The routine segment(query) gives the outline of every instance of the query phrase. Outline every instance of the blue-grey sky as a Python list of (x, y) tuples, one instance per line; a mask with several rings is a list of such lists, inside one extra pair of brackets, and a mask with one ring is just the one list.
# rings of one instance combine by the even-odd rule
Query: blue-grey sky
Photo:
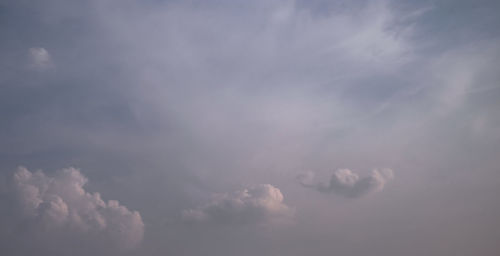
[(496, 255), (500, 253), (500, 158), (500, 3), (496, 1), (389, 1), (329, 1), (325, 0), (217, 1), (101, 0), (77, 1), (54, 0), (0, 0), (0, 251), (2, 255), (143, 255), (270, 256), (431, 255), (441, 256)]

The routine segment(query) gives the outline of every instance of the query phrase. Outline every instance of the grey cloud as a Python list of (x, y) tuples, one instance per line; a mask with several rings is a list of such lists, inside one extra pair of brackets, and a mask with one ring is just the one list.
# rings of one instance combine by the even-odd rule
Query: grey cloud
[[(0, 5), (0, 118), (0, 170), (13, 170), (19, 162), (51, 171), (59, 166), (77, 166), (87, 170), (92, 183), (85, 190), (98, 191), (106, 198), (114, 198), (139, 212), (148, 229), (136, 255), (291, 255), (325, 255), (335, 250), (336, 255), (399, 255), (403, 254), (426, 255), (489, 255), (498, 250), (496, 227), (491, 225), (498, 217), (497, 193), (500, 112), (498, 23), (498, 1), (364, 1), (289, 0), (267, 1), (130, 1), (4, 0)], [(105, 239), (115, 237), (100, 229), (100, 218), (88, 218), (88, 231), (68, 219), (74, 206), (59, 193), (52, 193), (30, 214), (30, 203), (23, 204), (23, 221), (17, 221), (6, 203), (0, 207), (0, 252), (10, 256), (19, 247), (37, 246), (29, 231), (39, 230), (54, 242), (49, 249), (57, 251), (62, 241), (76, 241), (71, 255), (105, 255), (100, 246), (96, 253), (82, 253), (81, 237)], [(239, 184), (258, 184), (263, 180), (279, 188), (286, 196), (286, 203), (298, 208), (289, 230), (274, 230), (265, 237), (256, 223), (283, 220), (293, 211), (270, 212), (267, 207), (249, 203), (260, 196), (242, 199), (234, 191), (200, 203), (207, 191), (231, 192), (222, 188)], [(361, 204), (318, 204), (318, 200), (361, 196), (379, 191), (390, 180), (367, 174), (372, 166), (390, 166), (398, 171), (398, 182), (387, 184), (398, 193), (387, 191)], [(298, 172), (307, 168), (317, 170), (330, 168), (331, 163), (367, 172), (323, 178), (303, 175), (305, 189), (292, 180)], [(70, 255), (35, 249), (17, 255)], [(244, 227), (220, 229), (220, 223), (250, 223)], [(170, 218), (184, 211), (184, 220), (196, 223), (187, 224)], [(20, 204), (18, 197), (9, 197), (7, 201)], [(37, 201), (27, 189), (26, 198)], [(415, 244), (424, 245), (414, 250), (407, 250)], [(122, 221), (105, 215), (102, 219)], [(50, 63), (54, 68), (38, 68)], [(16, 224), (4, 225), (14, 219)]]
[(312, 188), (323, 193), (332, 193), (349, 198), (356, 198), (364, 195), (382, 190), (387, 182), (393, 179), (394, 175), (392, 170), (388, 168), (381, 169), (374, 169), (369, 176), (362, 177), (348, 169), (338, 169), (331, 177), (328, 183), (321, 182), (317, 183), (314, 182), (314, 173), (310, 172), (298, 175), (297, 179), (298, 179), (301, 185), (308, 188)]
[(287, 219), (293, 215), (293, 210), (283, 202), (284, 197), (279, 189), (269, 184), (258, 184), (260, 185), (251, 186), (247, 188), (230, 193), (214, 195), (213, 199), (207, 204), (199, 208), (186, 210), (182, 212), (184, 220), (198, 222), (211, 222), (227, 224), (240, 224), (266, 222), (282, 219)]
[(53, 66), (53, 63), (50, 55), (48, 51), (44, 48), (38, 47), (34, 47), (36, 48), (30, 48), (29, 50), (30, 66), (35, 69), (40, 70), (44, 70), (49, 68)]
[(103, 201), (99, 193), (90, 193), (85, 191), (84, 186), (88, 180), (76, 168), (69, 168), (58, 170), (54, 176), (49, 176), (41, 171), (32, 172), (20, 166), (14, 174), (11, 194), (21, 213), (21, 222), (32, 225), (31, 229), (35, 232), (44, 232), (49, 240), (51, 236), (76, 237), (87, 240), (94, 240), (106, 241), (108, 247), (119, 249), (129, 249), (138, 245), (143, 238), (144, 226), (139, 212), (130, 210), (115, 200)]

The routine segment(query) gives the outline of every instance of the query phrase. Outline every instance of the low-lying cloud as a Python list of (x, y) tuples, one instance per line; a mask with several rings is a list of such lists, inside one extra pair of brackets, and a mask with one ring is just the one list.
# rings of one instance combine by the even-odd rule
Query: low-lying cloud
[(276, 221), (287, 219), (293, 215), (293, 210), (283, 203), (284, 196), (279, 189), (269, 184), (260, 184), (240, 190), (234, 192), (215, 195), (211, 201), (207, 204), (198, 208), (182, 211), (183, 219), (187, 221), (200, 222), (212, 222), (228, 224), (243, 224)]
[(20, 213), (21, 221), (24, 225), (30, 225), (29, 229), (35, 232), (43, 232), (46, 240), (52, 237), (74, 238), (87, 241), (98, 241), (109, 248), (121, 249), (130, 249), (138, 245), (142, 241), (144, 230), (144, 224), (139, 213), (128, 209), (115, 200), (103, 201), (99, 193), (90, 193), (85, 191), (84, 186), (88, 181), (76, 168), (66, 168), (57, 171), (54, 176), (49, 176), (41, 171), (32, 172), (23, 167), (19, 167), (15, 173), (12, 181), (11, 194)]
[(348, 169), (338, 169), (331, 177), (328, 183), (314, 181), (314, 173), (310, 172), (301, 174), (297, 177), (301, 185), (308, 188), (312, 188), (323, 193), (332, 193), (349, 198), (357, 198), (370, 193), (381, 191), (387, 182), (395, 178), (392, 169), (386, 168), (382, 169), (374, 169), (369, 176), (362, 177)]

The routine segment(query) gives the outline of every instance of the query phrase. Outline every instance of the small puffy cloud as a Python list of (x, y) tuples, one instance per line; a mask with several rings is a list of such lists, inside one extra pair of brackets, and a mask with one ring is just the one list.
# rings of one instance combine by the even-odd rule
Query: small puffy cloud
[(369, 176), (362, 177), (348, 169), (339, 169), (332, 175), (328, 183), (320, 182), (318, 183), (314, 181), (314, 173), (310, 172), (298, 175), (297, 178), (302, 186), (315, 189), (316, 190), (323, 193), (332, 193), (349, 198), (356, 198), (364, 195), (382, 190), (387, 182), (395, 178), (392, 169), (386, 168), (382, 169), (374, 169)]
[(196, 209), (186, 210), (182, 212), (183, 219), (187, 221), (202, 222), (211, 222), (229, 224), (243, 224), (265, 222), (287, 219), (293, 215), (293, 210), (283, 203), (284, 196), (279, 189), (269, 184), (260, 184), (230, 193), (215, 195), (209, 203)]
[(134, 247), (140, 243), (143, 237), (144, 227), (140, 214), (136, 211), (130, 211), (115, 200), (103, 201), (99, 193), (90, 193), (85, 191), (83, 187), (88, 182), (87, 178), (82, 175), (78, 169), (68, 168), (57, 171), (54, 176), (49, 176), (41, 171), (32, 172), (20, 166), (14, 174), (11, 194), (19, 210), (22, 223), (28, 223), (35, 232), (44, 232), (46, 238), (55, 237), (71, 237), (86, 241), (93, 240), (104, 243), (106, 247), (121, 249), (128, 249)]
[(53, 65), (50, 54), (49, 53), (45, 48), (37, 47), (35, 48), (30, 48), (29, 51), (29, 56), (31, 63), (30, 63), (33, 68), (40, 70), (46, 69), (52, 67)]

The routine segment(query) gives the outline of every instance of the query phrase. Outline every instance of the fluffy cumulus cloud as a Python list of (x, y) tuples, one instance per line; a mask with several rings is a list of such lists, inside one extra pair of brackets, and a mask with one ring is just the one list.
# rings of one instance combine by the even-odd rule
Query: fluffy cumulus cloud
[(35, 48), (31, 48), (27, 51), (29, 52), (30, 63), (33, 68), (40, 70), (46, 69), (52, 67), (53, 63), (51, 59), (51, 57), (48, 51), (44, 48), (38, 47), (33, 47)]
[(356, 198), (374, 192), (381, 191), (384, 187), (386, 183), (394, 178), (393, 170), (388, 168), (384, 168), (382, 169), (374, 169), (369, 176), (362, 177), (348, 169), (339, 169), (332, 175), (328, 183), (320, 182), (318, 183), (314, 181), (314, 173), (311, 172), (300, 174), (297, 178), (302, 186), (312, 188), (323, 193), (332, 193), (349, 198)]
[(196, 209), (192, 209), (183, 211), (183, 217), (185, 221), (202, 222), (213, 222), (227, 224), (238, 224), (257, 223), (283, 220), (290, 218), (293, 214), (293, 210), (283, 203), (284, 196), (279, 189), (269, 184), (260, 184), (230, 193), (221, 194), (215, 195), (213, 199), (207, 204)]
[(21, 218), (20, 222), (31, 225), (31, 231), (46, 233), (45, 237), (73, 237), (87, 241), (94, 240), (106, 243), (107, 247), (119, 249), (129, 249), (139, 244), (143, 237), (144, 225), (139, 212), (130, 210), (115, 200), (103, 201), (99, 193), (90, 193), (85, 191), (84, 186), (88, 180), (82, 175), (78, 169), (72, 168), (61, 169), (53, 176), (49, 176), (41, 171), (32, 172), (23, 167), (19, 167), (13, 176), (12, 193), (13, 199), (20, 212)]

